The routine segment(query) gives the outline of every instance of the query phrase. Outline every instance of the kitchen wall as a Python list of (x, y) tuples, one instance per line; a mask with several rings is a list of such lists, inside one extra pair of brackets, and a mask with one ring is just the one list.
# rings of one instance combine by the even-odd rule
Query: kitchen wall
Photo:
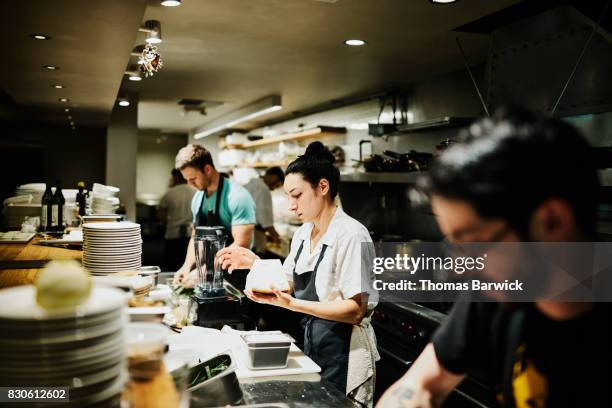
[(162, 133), (156, 130), (140, 130), (138, 137), (137, 178), (137, 198), (138, 202), (143, 202), (156, 203), (167, 190), (170, 178), (171, 171), (174, 167), (175, 157), (178, 150), (187, 144), (188, 134), (172, 134)]

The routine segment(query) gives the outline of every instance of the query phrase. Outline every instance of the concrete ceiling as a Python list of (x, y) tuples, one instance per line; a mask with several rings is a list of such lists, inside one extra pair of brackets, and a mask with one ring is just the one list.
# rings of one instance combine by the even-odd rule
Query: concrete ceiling
[[(22, 1), (4, 2), (0, 32), (4, 63), (0, 65), (0, 85), (14, 100), (38, 119), (67, 122), (65, 108), (69, 106), (77, 126), (84, 124), (105, 124), (116, 98), (128, 58), (146, 7), (146, 0), (113, 1), (103, 0), (64, 0), (58, 1), (30, 0)], [(32, 39), (29, 34), (40, 33), (51, 36), (50, 40), (41, 41)], [(43, 65), (60, 66), (59, 70), (44, 70)], [(53, 89), (52, 84), (64, 84), (66, 89)], [(60, 103), (57, 98), (70, 98), (70, 103)]]
[[(395, 85), (407, 84), (425, 76), (460, 68), (462, 64), (452, 29), (518, 2), (514, 0), (485, 1), (479, 0), (462, 0), (450, 5), (436, 5), (427, 0), (242, 0), (183, 0), (183, 6), (172, 8), (162, 7), (157, 0), (69, 0), (53, 1), (34, 0), (27, 2), (11, 2), (4, 6), (4, 17), (7, 21), (2, 27), (5, 62), (0, 68), (1, 87), (20, 104), (37, 109), (43, 114), (62, 110), (56, 98), (67, 95), (85, 119), (104, 124), (119, 92), (139, 92), (139, 128), (186, 131), (203, 125), (221, 115), (271, 94), (282, 94), (284, 110), (259, 118), (268, 120), (329, 101)], [(131, 83), (122, 75), (129, 62), (137, 62), (129, 53), (135, 45), (144, 43), (144, 33), (138, 33), (138, 26), (148, 19), (161, 20), (163, 40), (159, 47), (165, 65), (154, 77)], [(461, 34), (468, 57), (475, 63), (483, 60), (489, 45), (488, 35)], [(209, 109), (206, 117), (195, 112), (181, 117), (177, 101), (184, 97), (224, 102), (221, 106)], [(369, 43), (365, 47), (353, 48), (343, 45), (343, 41), (350, 38), (364, 39)], [(35, 41), (27, 36), (35, 32), (43, 32), (54, 37), (49, 41)], [(46, 71), (40, 67), (45, 64), (56, 64), (62, 68), (58, 71)], [(67, 90), (51, 89), (51, 83), (67, 83)]]

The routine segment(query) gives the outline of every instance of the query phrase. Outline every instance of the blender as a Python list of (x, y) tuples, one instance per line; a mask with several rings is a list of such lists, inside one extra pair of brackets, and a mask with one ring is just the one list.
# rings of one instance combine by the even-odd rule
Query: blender
[(237, 328), (243, 328), (241, 308), (241, 298), (234, 293), (240, 293), (236, 288), (227, 292), (226, 287), (230, 285), (224, 281), (222, 266), (217, 260), (217, 252), (225, 247), (226, 237), (223, 227), (213, 226), (196, 227), (194, 238), (194, 245), (198, 283), (194, 291), (193, 299), (198, 305), (198, 315), (195, 324), (205, 327), (220, 328), (225, 324)]

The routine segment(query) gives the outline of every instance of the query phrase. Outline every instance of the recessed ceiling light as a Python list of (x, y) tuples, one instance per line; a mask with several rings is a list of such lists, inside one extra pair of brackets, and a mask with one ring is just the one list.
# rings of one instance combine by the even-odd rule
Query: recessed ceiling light
[(51, 38), (50, 36), (42, 34), (30, 34), (30, 37), (37, 40), (50, 40)]
[(71, 110), (69, 108), (65, 108), (64, 110), (65, 112), (69, 112)]
[(69, 115), (66, 117), (70, 120), (72, 120), (72, 116), (70, 115)]
[(118, 104), (119, 104), (119, 106), (125, 107), (130, 106), (130, 102), (127, 100), (120, 100)]
[(350, 46), (362, 46), (367, 44), (367, 42), (363, 40), (357, 39), (350, 39), (344, 41), (344, 44)]
[(433, 3), (438, 4), (448, 4), (456, 2), (458, 0), (429, 0)]
[(44, 65), (43, 68), (50, 70), (58, 70), (59, 68), (58, 66), (48, 65)]
[(53, 84), (52, 87), (56, 89), (61, 89), (65, 88), (65, 86), (61, 84)]
[(71, 100), (67, 98), (59, 98), (58, 101), (65, 103), (69, 102)]
[(162, 6), (170, 7), (174, 7), (182, 5), (181, 0), (162, 0), (161, 3)]

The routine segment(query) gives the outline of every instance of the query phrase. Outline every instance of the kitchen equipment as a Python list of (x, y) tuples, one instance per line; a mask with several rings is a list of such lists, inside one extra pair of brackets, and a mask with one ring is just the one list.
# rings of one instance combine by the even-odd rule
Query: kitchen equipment
[(132, 379), (138, 381), (144, 381), (152, 379), (160, 372), (168, 330), (164, 325), (155, 323), (136, 322), (128, 324), (127, 333), (128, 361), (128, 370)]
[(249, 369), (263, 369), (286, 368), (288, 361), (289, 349), (295, 340), (290, 336), (279, 331), (270, 331), (266, 332), (257, 332), (240, 335), (247, 347), (249, 356), (248, 365)]
[[(203, 407), (213, 407), (242, 404), (243, 400), (243, 393), (235, 372), (235, 365), (232, 354), (227, 352), (214, 357), (190, 368), (188, 376), (188, 391), (191, 392), (191, 401), (194, 406)], [(206, 379), (201, 382), (197, 381), (203, 377)]]
[(432, 153), (419, 152), (412, 150), (406, 153), (400, 153), (388, 150), (384, 150), (383, 154), (392, 158), (399, 162), (399, 167), (403, 169), (402, 171), (421, 171), (427, 169), (433, 157)]
[(194, 299), (198, 304), (198, 315), (196, 325), (207, 327), (221, 327), (226, 324), (239, 326), (242, 324), (240, 299), (231, 293), (226, 293), (223, 277), (223, 270), (216, 257), (217, 252), (225, 246), (225, 237), (222, 228), (212, 226), (196, 227), (194, 242), (196, 267), (198, 274), (198, 283), (194, 291)]
[(139, 276), (147, 277), (151, 278), (154, 289), (158, 284), (159, 282), (159, 274), (161, 273), (161, 269), (157, 266), (142, 266), (138, 272)]
[[(386, 389), (398, 380), (410, 367), (431, 339), (432, 334), (445, 318), (452, 304), (447, 302), (441, 303), (426, 303), (420, 304), (404, 302), (400, 303), (381, 302), (374, 311), (372, 317), (372, 324), (376, 333), (378, 350), (382, 358), (377, 364), (377, 380), (375, 394), (376, 401)], [(494, 390), (486, 383), (486, 379), (482, 378), (477, 375), (469, 375), (448, 397), (445, 406), (456, 408), (483, 408), (497, 406)]]
[(226, 238), (221, 227), (205, 226), (196, 228), (194, 240), (194, 244), (196, 263), (196, 267), (198, 274), (198, 284), (195, 290), (195, 297), (199, 299), (204, 299), (224, 297), (225, 291), (223, 284), (223, 271), (216, 257), (217, 252), (224, 247)]

